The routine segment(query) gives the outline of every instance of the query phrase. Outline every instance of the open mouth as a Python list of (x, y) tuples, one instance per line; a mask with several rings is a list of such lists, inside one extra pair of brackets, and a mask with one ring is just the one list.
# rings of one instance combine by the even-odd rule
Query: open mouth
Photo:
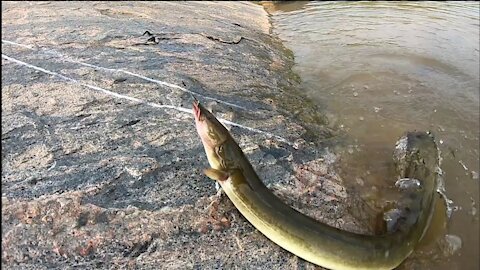
[(200, 119), (201, 111), (199, 104), (199, 101), (195, 99), (193, 102), (193, 110), (195, 118), (198, 121)]

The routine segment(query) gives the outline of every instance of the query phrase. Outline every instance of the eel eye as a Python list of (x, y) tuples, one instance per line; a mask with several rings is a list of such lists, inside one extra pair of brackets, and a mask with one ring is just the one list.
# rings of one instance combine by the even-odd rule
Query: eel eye
[(224, 148), (223, 145), (220, 145), (217, 149), (217, 153), (218, 155), (223, 156), (224, 152)]

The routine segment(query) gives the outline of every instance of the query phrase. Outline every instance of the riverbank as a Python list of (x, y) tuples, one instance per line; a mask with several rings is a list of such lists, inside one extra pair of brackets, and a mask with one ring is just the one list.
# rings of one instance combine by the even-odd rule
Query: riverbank
[(207, 161), (195, 129), (190, 109), (193, 94), (226, 123), (260, 176), (271, 189), (288, 203), (320, 220), (348, 230), (366, 231), (346, 210), (352, 202), (333, 167), (336, 156), (318, 144), (333, 135), (320, 111), (298, 92), (298, 79), (291, 70), (293, 55), (275, 38), (270, 35), (268, 17), (262, 7), (251, 3), (171, 2), (153, 3), (103, 2), (5, 2), (2, 9), (2, 263), (8, 268), (43, 269), (80, 267), (164, 269), (260, 268), (275, 269), (287, 266), (311, 269), (312, 265), (283, 250), (254, 229), (237, 211), (225, 196), (217, 197), (214, 183), (201, 173)]

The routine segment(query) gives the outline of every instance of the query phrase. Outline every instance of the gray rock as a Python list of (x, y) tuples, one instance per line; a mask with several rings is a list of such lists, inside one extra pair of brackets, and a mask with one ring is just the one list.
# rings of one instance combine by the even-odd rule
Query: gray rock
[(297, 258), (270, 241), (245, 220), (226, 197), (216, 193), (214, 183), (201, 173), (207, 162), (189, 111), (192, 93), (218, 116), (233, 123), (228, 128), (266, 184), (289, 205), (321, 221), (343, 229), (364, 233), (372, 232), (349, 213), (348, 208), (354, 206), (361, 208), (363, 202), (347, 191), (335, 170), (336, 155), (328, 150), (335, 132), (322, 112), (299, 88), (299, 79), (292, 71), (293, 55), (271, 34), (267, 13), (258, 4), (238, 2), (4, 2), (2, 6), (2, 197), (2, 264), (7, 269), (120, 269), (282, 269), (286, 268), (313, 269), (313, 265)]
[[(162, 2), (5, 2), (2, 7), (2, 116), (2, 263), (8, 269), (134, 268), (161, 269), (277, 269), (288, 266), (313, 267), (280, 248), (254, 229), (237, 211), (225, 196), (215, 196), (214, 183), (201, 173), (207, 161), (193, 123), (193, 115), (174, 109), (178, 107), (190, 109), (192, 100), (188, 91), (196, 92), (195, 96), (218, 116), (241, 125), (228, 127), (266, 183), (288, 202), (304, 212), (323, 219), (338, 218), (335, 224), (340, 227), (361, 230), (344, 210), (348, 198), (339, 178), (323, 160), (332, 160), (332, 154), (324, 151), (320, 141), (334, 135), (321, 111), (298, 90), (298, 78), (291, 70), (293, 56), (276, 38), (269, 35), (270, 26), (267, 15), (261, 6), (250, 3)], [(318, 178), (302, 182), (296, 168), (301, 165), (304, 171), (311, 167)]]

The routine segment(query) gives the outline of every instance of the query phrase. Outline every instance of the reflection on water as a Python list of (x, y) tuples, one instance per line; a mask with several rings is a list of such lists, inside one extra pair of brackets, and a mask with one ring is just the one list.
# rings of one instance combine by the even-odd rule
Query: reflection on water
[[(445, 217), (436, 217), (431, 234), (425, 244), (402, 266), (404, 270), (413, 267), (412, 261), (420, 262), (421, 269), (479, 269), (479, 215), (477, 209), (479, 201), (479, 84), (479, 4), (474, 2), (303, 2), (264, 3), (264, 7), (272, 14), (273, 30), (294, 53), (296, 62), (295, 71), (300, 75), (304, 89), (328, 113), (333, 116), (331, 120), (348, 135), (350, 145), (339, 150), (342, 158), (342, 174), (351, 187), (363, 194), (365, 199), (375, 201), (384, 197), (386, 188), (394, 183), (391, 156), (395, 141), (407, 130), (432, 130), (436, 136), (442, 152), (447, 194), (458, 208), (447, 222)], [(462, 247), (456, 251), (446, 244), (451, 244), (461, 239)], [(450, 249), (454, 254), (446, 255)]]

